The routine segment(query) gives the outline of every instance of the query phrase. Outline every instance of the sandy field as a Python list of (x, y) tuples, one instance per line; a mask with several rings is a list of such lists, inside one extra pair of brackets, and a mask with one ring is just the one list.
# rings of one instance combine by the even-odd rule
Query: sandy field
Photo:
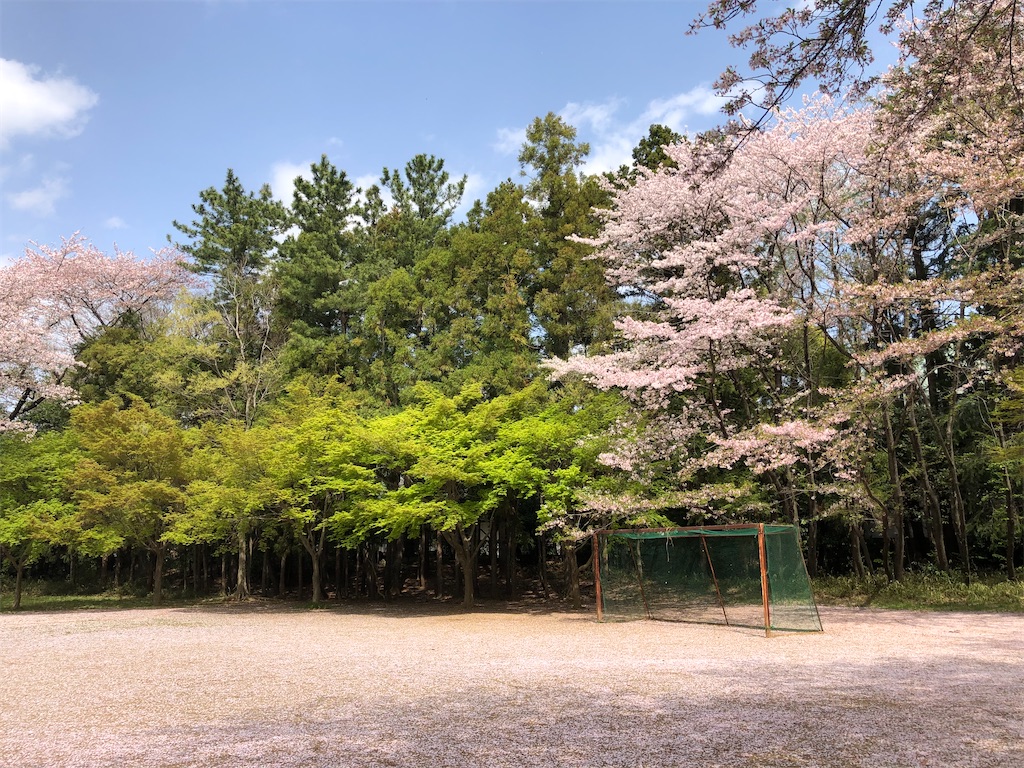
[(15, 768), (78, 766), (731, 766), (1024, 767), (1024, 615), (919, 613), (823, 608), (824, 634), (777, 635), (769, 639), (750, 629), (650, 622), (598, 624), (590, 613), (483, 609), (468, 614), (443, 605), (359, 606), (312, 611), (255, 605), (98, 612), (0, 614), (0, 766)]

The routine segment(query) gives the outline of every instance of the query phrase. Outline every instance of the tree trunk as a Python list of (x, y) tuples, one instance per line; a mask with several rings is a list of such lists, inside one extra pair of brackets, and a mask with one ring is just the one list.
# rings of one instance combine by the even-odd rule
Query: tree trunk
[(342, 563), (343, 571), (341, 576), (339, 589), (341, 598), (348, 598), (349, 594), (350, 574), (350, 552), (346, 547), (343, 552), (343, 556)]
[(210, 559), (206, 548), (204, 545), (200, 545), (200, 550), (202, 569), (203, 591), (208, 594), (210, 591)]
[(242, 601), (249, 597), (248, 564), (248, 545), (247, 526), (240, 524), (237, 533), (237, 540), (238, 564), (236, 580), (236, 587), (235, 600)]
[(536, 536), (536, 542), (538, 562), (538, 574), (542, 593), (545, 599), (549, 599), (549, 588), (547, 575), (546, 538), (542, 532)]
[(970, 555), (966, 527), (966, 512), (954, 450), (953, 439), (955, 400), (951, 405), (945, 429), (940, 428), (936, 415), (930, 407), (927, 411), (929, 421), (944, 455), (949, 472), (949, 480), (952, 492), (954, 533), (956, 538), (960, 560), (965, 573), (969, 580), (971, 571)]
[(1015, 559), (1018, 513), (1017, 504), (1012, 481), (1008, 471), (1004, 470), (1006, 489), (1006, 505), (1007, 513), (1006, 536), (1006, 565), (1008, 579), (1012, 581), (1016, 580)]
[(287, 573), (286, 569), (287, 561), (287, 550), (283, 550), (280, 557), (279, 568), (278, 595), (280, 597), (284, 597), (286, 592), (286, 587)]
[(435, 579), (436, 583), (435, 592), (436, 599), (442, 599), (444, 595), (444, 574), (443, 569), (444, 565), (443, 561), (442, 536), (440, 532), (435, 532)]
[(379, 598), (381, 595), (378, 580), (379, 574), (376, 559), (376, 542), (372, 547), (369, 543), (364, 546), (363, 570), (368, 596), (374, 598)]
[[(888, 469), (893, 497), (893, 514), (892, 527), (896, 534), (892, 565), (893, 569), (892, 576), (897, 581), (902, 580), (905, 574), (904, 568), (906, 547), (904, 513), (905, 507), (902, 486), (902, 479), (899, 472), (894, 431), (892, 427), (891, 415), (888, 408), (884, 409), (884, 419), (886, 435)], [(889, 530), (884, 531), (885, 542), (888, 542)], [(888, 575), (888, 562), (886, 568)]]
[(564, 553), (568, 592), (568, 596), (572, 602), (573, 609), (579, 609), (582, 607), (582, 600), (580, 586), (578, 558), (577, 555), (577, 547), (575, 542), (562, 542)]
[(497, 596), (498, 592), (498, 514), (492, 513), (488, 532), (489, 566), (490, 570), (489, 575), (490, 584), (489, 589), (489, 594), (492, 598)]
[(915, 457), (918, 463), (920, 472), (920, 480), (926, 505), (930, 511), (930, 525), (935, 551), (936, 564), (939, 569), (945, 572), (949, 572), (949, 563), (945, 548), (943, 524), (941, 505), (930, 479), (930, 475), (924, 455), (916, 415), (916, 405), (913, 396), (908, 404), (907, 412), (910, 423), (910, 435)]
[(341, 600), (342, 582), (342, 548), (340, 544), (335, 546), (334, 569), (334, 584), (335, 590), (334, 595), (335, 601)]
[(474, 605), (475, 594), (474, 589), (476, 576), (474, 567), (476, 554), (480, 544), (480, 539), (475, 534), (476, 523), (470, 525), (468, 534), (461, 524), (457, 524), (454, 530), (443, 532), (445, 538), (453, 548), (463, 576), (463, 607), (470, 610)]
[(156, 606), (162, 604), (163, 596), (162, 592), (164, 563), (166, 550), (165, 546), (158, 546), (152, 550), (154, 555), (153, 582), (153, 602)]
[(321, 559), (316, 553), (311, 556), (312, 567), (311, 580), (311, 599), (314, 604), (318, 604), (323, 602), (321, 571)]
[(503, 522), (504, 538), (504, 544), (502, 548), (502, 555), (504, 559), (506, 595), (510, 598), (515, 598), (517, 592), (516, 575), (516, 526), (518, 518), (513, 508), (513, 513), (506, 517)]
[(817, 521), (811, 517), (808, 522), (807, 553), (807, 559), (808, 575), (812, 578), (818, 577), (818, 528)]
[(16, 575), (12, 610), (20, 610), (21, 606), (25, 565), (24, 561), (15, 561)]
[(421, 591), (425, 591), (427, 586), (426, 567), (428, 552), (427, 525), (421, 525), (419, 535), (417, 570), (417, 579), (418, 587)]

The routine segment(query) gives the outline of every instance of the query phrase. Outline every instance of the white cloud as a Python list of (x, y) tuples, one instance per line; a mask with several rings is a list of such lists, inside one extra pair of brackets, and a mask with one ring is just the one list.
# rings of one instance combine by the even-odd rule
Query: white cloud
[(0, 149), (6, 149), (15, 136), (54, 136), (64, 138), (72, 137), (81, 132), (88, 117), (88, 111), (98, 103), (98, 94), (69, 78), (39, 76), (39, 68), (0, 57), (0, 112), (4, 115), (0, 125)]
[(8, 194), (6, 198), (10, 206), (15, 209), (42, 217), (52, 216), (55, 212), (56, 202), (68, 194), (68, 185), (67, 180), (61, 177), (50, 177), (43, 180), (39, 186), (20, 192)]
[[(558, 113), (560, 117), (578, 130), (578, 140), (589, 142), (591, 149), (583, 168), (586, 173), (594, 174), (617, 170), (622, 165), (632, 164), (632, 150), (647, 133), (652, 124), (662, 124), (679, 133), (687, 133), (687, 120), (695, 116), (706, 117), (719, 111), (727, 99), (717, 95), (706, 85), (702, 84), (682, 93), (663, 99), (651, 100), (639, 115), (633, 118), (619, 116), (625, 110), (626, 102), (618, 97), (599, 103), (586, 103), (570, 102)], [(526, 127), (517, 129), (503, 128), (498, 130), (493, 148), (501, 154), (517, 154), (525, 140)]]
[(518, 154), (526, 140), (526, 127), (513, 129), (503, 128), (498, 129), (497, 134), (497, 139), (492, 146), (499, 154), (508, 155)]
[(104, 227), (108, 229), (113, 229), (117, 230), (124, 229), (128, 227), (127, 223), (119, 216), (112, 216), (104, 221)]
[(600, 104), (580, 104), (573, 102), (568, 103), (559, 114), (568, 123), (578, 129), (588, 126), (593, 130), (599, 132), (604, 132), (612, 129), (614, 116), (622, 102), (618, 99), (613, 99), (608, 102)]
[(14, 164), (9, 164), (0, 166), (0, 183), (11, 177), (28, 175), (33, 170), (35, 163), (35, 157), (31, 154), (25, 154), (18, 157)]
[(694, 114), (705, 116), (718, 112), (725, 103), (727, 99), (716, 94), (708, 86), (700, 85), (690, 90), (667, 99), (651, 101), (641, 119), (648, 124), (659, 123), (666, 125), (680, 133), (685, 127), (685, 119)]
[(301, 163), (277, 162), (271, 167), (271, 187), (274, 197), (290, 207), (293, 200), (294, 186), (295, 179), (300, 176), (305, 179), (312, 179), (311, 162)]
[(705, 117), (719, 112), (726, 99), (716, 95), (707, 85), (699, 85), (687, 91), (664, 99), (653, 99), (638, 116), (632, 119), (619, 120), (615, 118), (623, 104), (618, 98), (602, 104), (581, 105), (570, 102), (560, 115), (569, 122), (575, 117), (579, 122), (574, 124), (588, 134), (591, 150), (584, 167), (585, 172), (593, 174), (616, 170), (623, 164), (632, 164), (632, 150), (647, 133), (652, 124), (662, 124), (679, 133), (687, 133), (687, 121), (695, 116)]
[(365, 203), (366, 199), (366, 191), (372, 186), (377, 185), (382, 199), (386, 207), (390, 209), (394, 205), (394, 200), (389, 190), (381, 185), (380, 174), (366, 174), (355, 178), (353, 181), (354, 185), (363, 191), (356, 197), (360, 203)]
[(463, 196), (459, 206), (454, 210), (454, 217), (457, 221), (463, 219), (477, 199), (484, 199), (489, 191), (493, 188), (488, 182), (485, 177), (479, 174), (470, 173), (466, 174), (467, 180)]

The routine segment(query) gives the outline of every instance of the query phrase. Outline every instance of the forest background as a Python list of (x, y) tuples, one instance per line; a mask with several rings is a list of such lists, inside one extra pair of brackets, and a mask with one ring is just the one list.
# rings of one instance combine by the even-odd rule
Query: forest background
[[(101, 253), (76, 234), (57, 246), (34, 246), (0, 272), (0, 397), (0, 545), (18, 605), (27, 569), (76, 589), (97, 586), (201, 594), (395, 597), (408, 591), (463, 599), (515, 594), (528, 570), (544, 593), (557, 588), (579, 606), (591, 531), (611, 526), (783, 521), (801, 525), (810, 573), (874, 574), (899, 583), (912, 570), (1015, 575), (1020, 561), (1024, 377), (1020, 362), (1024, 128), (1021, 6), (1010, 0), (927, 3), (922, 19), (904, 22), (911, 5), (823, 0), (759, 20), (735, 35), (753, 50), (750, 76), (729, 70), (719, 84), (735, 114), (756, 105), (764, 116), (688, 137), (654, 124), (626, 167), (598, 177), (581, 172), (590, 147), (554, 112), (532, 121), (519, 155), (522, 178), (503, 182), (455, 222), (467, 179), (450, 177), (442, 159), (423, 153), (361, 190), (325, 156), (299, 179), (287, 208), (265, 187), (247, 191), (230, 169), (222, 186), (201, 190), (192, 221), (174, 221), (171, 247), (151, 258)], [(867, 29), (885, 9), (903, 58), (880, 80), (861, 75)], [(719, 0), (701, 24), (723, 25), (750, 10), (749, 3)], [(797, 109), (781, 106), (808, 77), (823, 89)]]

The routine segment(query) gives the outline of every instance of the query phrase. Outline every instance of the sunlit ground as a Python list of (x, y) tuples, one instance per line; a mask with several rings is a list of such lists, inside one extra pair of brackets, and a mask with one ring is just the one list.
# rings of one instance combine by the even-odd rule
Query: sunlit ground
[(352, 606), (314, 611), (258, 605), (0, 614), (0, 765), (25, 766), (581, 766), (1024, 766), (1024, 614), (928, 613), (831, 608), (821, 611), (826, 633), (765, 636), (753, 629), (652, 622), (597, 624), (590, 613), (486, 610), (470, 613), (438, 605)]

